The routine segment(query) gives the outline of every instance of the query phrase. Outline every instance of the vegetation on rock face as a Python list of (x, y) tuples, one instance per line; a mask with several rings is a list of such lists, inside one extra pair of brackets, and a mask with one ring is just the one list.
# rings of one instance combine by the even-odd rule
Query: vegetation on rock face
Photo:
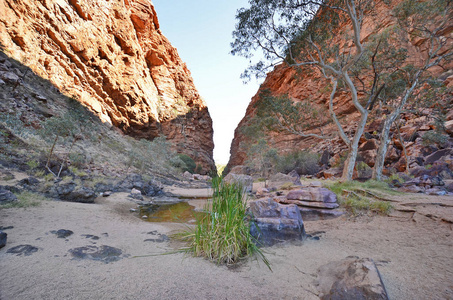
[(181, 234), (179, 237), (188, 242), (187, 252), (191, 253), (196, 256), (201, 256), (220, 264), (233, 264), (254, 254), (259, 255), (266, 265), (270, 268), (269, 263), (261, 251), (255, 243), (254, 239), (251, 235), (246, 210), (247, 212), (244, 190), (240, 185), (224, 183), (220, 178), (213, 178), (213, 196), (212, 203), (208, 203), (205, 208), (206, 212), (206, 216), (198, 220), (195, 229)]
[(51, 83), (26, 70), (30, 70), (20, 63), (8, 58), (0, 53), (10, 66), (11, 72), (19, 72), (26, 74), (20, 84), (6, 82), (0, 91), (0, 109), (0, 160), (5, 166), (10, 164), (42, 176), (50, 172), (59, 177), (67, 176), (70, 172), (80, 174), (89, 174), (89, 170), (101, 173), (117, 173), (134, 172), (146, 174), (177, 175), (188, 167), (171, 148), (169, 143), (163, 135), (151, 141), (147, 140), (138, 140), (123, 134), (116, 129), (104, 123), (76, 100), (63, 95), (54, 88)]
[[(380, 137), (380, 145), (373, 174), (373, 178), (380, 179), (388, 143), (390, 129), (397, 118), (428, 70), (451, 57), (453, 53), (451, 38), (448, 34), (452, 13), (452, 2), (443, 0), (411, 1), (402, 1), (393, 11), (397, 24), (384, 29), (379, 23), (366, 30), (372, 33), (367, 39), (361, 39), (365, 18), (371, 18), (380, 13), (377, 6), (395, 5), (393, 1), (353, 0), (283, 1), (249, 0), (250, 7), (240, 9), (236, 15), (238, 22), (233, 33), (235, 39), (232, 45), (232, 53), (251, 57), (256, 49), (262, 49), (264, 59), (251, 66), (243, 75), (248, 79), (251, 74), (262, 75), (275, 65), (282, 62), (292, 67), (308, 73), (315, 69), (326, 78), (326, 85), (330, 91), (329, 108), (331, 118), (337, 126), (339, 135), (350, 151), (345, 163), (342, 179), (352, 180), (358, 152), (358, 146), (369, 116), (373, 112), (382, 115), (387, 114)], [(266, 93), (261, 95), (263, 103), (272, 103), (276, 105), (266, 105), (263, 110), (268, 129), (283, 130), (301, 136), (324, 137), (317, 134), (307, 134), (307, 115), (316, 111), (308, 103), (303, 105), (298, 102), (291, 107), (291, 99)], [(338, 94), (344, 91), (350, 95), (351, 102), (361, 115), (352, 136), (347, 132), (334, 111), (333, 103)], [(414, 44), (414, 39), (421, 39), (417, 46), (426, 49), (421, 63), (409, 64), (407, 50), (404, 45)], [(259, 106), (257, 114), (264, 115)], [(349, 28), (344, 31), (341, 26)]]

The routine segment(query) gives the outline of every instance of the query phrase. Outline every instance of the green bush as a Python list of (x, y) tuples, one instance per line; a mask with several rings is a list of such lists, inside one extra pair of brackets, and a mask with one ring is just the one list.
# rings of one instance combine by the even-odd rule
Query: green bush
[(202, 256), (218, 263), (233, 264), (255, 253), (259, 255), (268, 267), (270, 268), (269, 262), (254, 242), (254, 238), (250, 234), (249, 222), (247, 221), (245, 196), (243, 186), (232, 184), (232, 185), (222, 182), (221, 178), (213, 178), (213, 191), (214, 189), (212, 204), (205, 207), (207, 213), (206, 216), (198, 220), (195, 230), (183, 233), (180, 237), (189, 243), (186, 251), (196, 256)]
[(301, 175), (313, 175), (319, 172), (320, 169), (319, 164), (319, 155), (308, 151), (303, 151), (295, 151), (291, 153), (283, 155), (278, 157), (277, 162), (276, 170), (280, 172), (287, 174), (293, 170), (295, 170)]
[(197, 166), (196, 165), (195, 161), (189, 156), (185, 154), (178, 154), (179, 159), (183, 162), (183, 166), (182, 164), (179, 168), (184, 172), (187, 171), (193, 174), (194, 173)]

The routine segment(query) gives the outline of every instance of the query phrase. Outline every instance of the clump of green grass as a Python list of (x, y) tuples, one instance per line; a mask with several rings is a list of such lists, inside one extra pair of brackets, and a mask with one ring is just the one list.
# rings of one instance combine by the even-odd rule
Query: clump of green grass
[(205, 207), (206, 215), (197, 221), (196, 227), (192, 230), (182, 233), (179, 237), (188, 242), (188, 247), (184, 249), (193, 255), (205, 257), (219, 264), (234, 264), (255, 254), (259, 256), (270, 269), (270, 264), (262, 252), (255, 243), (253, 238), (250, 233), (250, 229), (246, 211), (246, 202), (244, 190), (242, 186), (235, 184), (227, 184), (217, 177), (212, 180), (214, 190), (212, 204)]
[(350, 211), (353, 215), (357, 215), (361, 213), (374, 212), (383, 215), (389, 215), (393, 207), (390, 199), (386, 199), (383, 194), (395, 194), (395, 191), (390, 189), (387, 183), (373, 180), (370, 180), (365, 182), (351, 181), (326, 183), (329, 189), (333, 191), (338, 197), (340, 205)]
[(25, 192), (17, 193), (16, 196), (18, 200), (13, 202), (5, 203), (7, 204), (0, 205), (0, 209), (16, 208), (20, 208), (35, 207), (40, 205), (42, 200), (43, 201), (46, 199), (42, 195), (27, 191), (23, 191)]

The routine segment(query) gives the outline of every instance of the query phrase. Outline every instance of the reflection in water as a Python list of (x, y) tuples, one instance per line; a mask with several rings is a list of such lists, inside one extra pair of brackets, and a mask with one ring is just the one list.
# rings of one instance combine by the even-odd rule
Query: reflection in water
[(180, 202), (175, 204), (170, 204), (156, 205), (144, 206), (140, 208), (140, 217), (147, 216), (147, 220), (146, 218), (145, 221), (152, 222), (163, 222), (186, 223), (191, 224), (195, 223), (196, 219), (202, 217), (206, 214), (200, 211), (196, 211), (194, 206), (191, 205), (187, 202)]

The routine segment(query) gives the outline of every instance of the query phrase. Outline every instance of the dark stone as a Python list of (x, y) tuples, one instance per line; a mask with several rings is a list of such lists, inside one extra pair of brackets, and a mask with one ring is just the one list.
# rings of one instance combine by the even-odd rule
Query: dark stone
[(295, 240), (304, 240), (306, 237), (303, 221), (299, 210), (296, 205), (282, 205), (272, 200), (272, 198), (262, 199), (250, 202), (250, 211), (253, 217), (250, 227), (250, 234), (256, 239), (258, 246), (271, 246), (282, 241)]
[(2, 231), (12, 229), (15, 227), (13, 226), (0, 226), (0, 231)]
[(117, 192), (127, 192), (135, 188), (136, 189), (141, 191), (143, 195), (148, 196), (158, 196), (163, 194), (162, 187), (152, 181), (145, 181), (141, 175), (137, 174), (129, 174), (126, 178), (122, 180), (112, 187), (106, 188), (105, 191), (110, 190)]
[(20, 180), (18, 184), (24, 188), (26, 189), (33, 190), (40, 184), (40, 182), (37, 178), (33, 177), (30, 177)]
[(53, 193), (53, 196), (62, 200), (66, 201), (84, 203), (94, 203), (94, 201), (97, 196), (95, 192), (91, 188), (85, 187), (79, 187), (76, 183), (71, 181), (67, 183), (61, 184), (57, 184), (55, 188), (55, 193)]
[(101, 238), (98, 236), (87, 234), (83, 234), (81, 236), (85, 237), (85, 238), (94, 240), (98, 240)]
[(360, 259), (357, 257), (348, 257), (340, 261), (331, 262), (321, 267), (318, 272), (317, 286), (320, 293), (319, 296), (321, 300), (388, 300), (388, 296), (379, 272), (373, 260), (369, 259)]
[(5, 203), (17, 201), (17, 197), (10, 191), (5, 188), (6, 187), (0, 186), (0, 204), (5, 204)]
[(96, 182), (94, 189), (95, 187), (95, 192), (100, 193), (104, 193), (113, 191), (115, 188), (113, 184), (97, 183)]
[(152, 233), (148, 233), (156, 236), (155, 238), (145, 239), (144, 242), (154, 242), (161, 243), (166, 242), (170, 240), (168, 236), (164, 234), (162, 234), (151, 232)]
[(73, 231), (64, 229), (62, 229), (55, 231), (56, 230), (51, 231), (51, 233), (57, 235), (57, 238), (64, 238), (68, 237), (74, 233)]
[(4, 247), (5, 245), (6, 247), (7, 239), (7, 233), (6, 233), (2, 231), (0, 231), (0, 249)]
[(7, 253), (14, 254), (15, 254), (18, 256), (23, 256), (21, 255), (28, 256), (29, 256), (38, 251), (38, 248), (30, 245), (18, 245), (20, 246), (16, 246), (7, 250)]
[(308, 221), (324, 220), (336, 218), (341, 216), (345, 214), (344, 212), (336, 210), (322, 209), (299, 207), (300, 212), (303, 220)]
[(452, 153), (452, 149), (443, 149), (435, 152), (426, 157), (425, 158), (425, 165), (431, 164), (431, 165), (438, 161), (440, 161), (442, 157), (446, 156)]
[(109, 246), (102, 245), (100, 247), (92, 245), (87, 246), (75, 248), (69, 250), (69, 252), (74, 258), (79, 259), (87, 259), (99, 261), (106, 263), (114, 262), (119, 260), (123, 258), (122, 250)]

